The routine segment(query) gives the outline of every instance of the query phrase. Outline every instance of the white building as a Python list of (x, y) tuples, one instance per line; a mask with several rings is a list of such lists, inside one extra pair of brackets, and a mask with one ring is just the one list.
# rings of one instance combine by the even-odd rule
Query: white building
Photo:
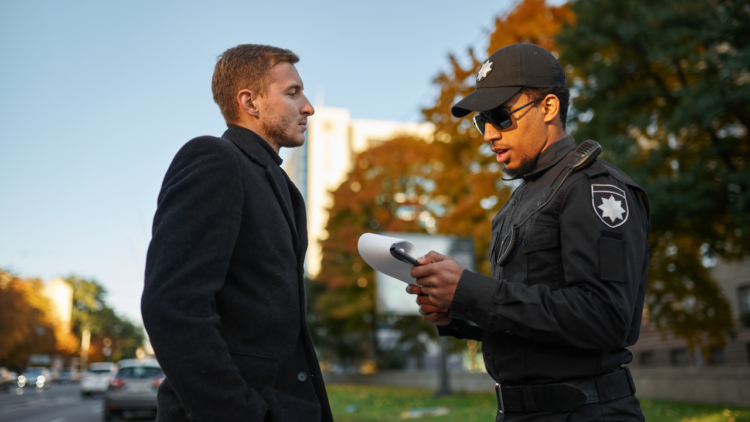
[(73, 287), (65, 281), (59, 278), (55, 278), (42, 287), (41, 294), (51, 301), (51, 314), (57, 323), (58, 322), (63, 332), (67, 333), (71, 331), (71, 326), (73, 299)]
[(351, 118), (349, 110), (342, 108), (331, 108), (318, 106), (309, 121), (307, 133), (307, 140), (304, 146), (293, 149), (283, 166), (292, 180), (301, 191), (306, 201), (309, 244), (306, 260), (306, 270), (309, 277), (315, 277), (320, 271), (322, 252), (320, 242), (329, 236), (325, 229), (328, 219), (328, 210), (333, 204), (331, 192), (339, 187), (351, 169), (354, 156), (359, 153), (399, 135), (417, 136), (432, 141), (434, 126), (430, 123), (409, 123), (355, 119)]

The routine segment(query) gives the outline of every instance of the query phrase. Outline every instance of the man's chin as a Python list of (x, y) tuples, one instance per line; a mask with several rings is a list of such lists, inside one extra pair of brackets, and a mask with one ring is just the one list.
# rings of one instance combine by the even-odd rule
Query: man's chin
[(518, 175), (518, 169), (516, 168), (509, 168), (507, 164), (505, 164), (502, 169), (503, 173), (508, 176), (512, 178), (516, 178)]
[(303, 134), (300, 138), (300, 136), (292, 137), (288, 137), (278, 143), (281, 147), (290, 148), (294, 148), (302, 146), (305, 142), (305, 138)]

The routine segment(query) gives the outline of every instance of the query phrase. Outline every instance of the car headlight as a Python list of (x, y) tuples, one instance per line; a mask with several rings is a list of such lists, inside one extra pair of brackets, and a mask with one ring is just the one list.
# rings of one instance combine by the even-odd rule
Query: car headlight
[(44, 376), (40, 375), (39, 377), (38, 375), (37, 381), (40, 382), (44, 383), (46, 380), (46, 378)]
[(26, 382), (26, 377), (22, 375), (18, 377), (18, 380), (21, 382)]

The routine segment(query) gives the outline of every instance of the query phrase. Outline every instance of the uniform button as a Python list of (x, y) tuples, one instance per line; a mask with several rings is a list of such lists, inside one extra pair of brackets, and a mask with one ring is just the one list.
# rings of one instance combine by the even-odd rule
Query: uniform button
[(307, 377), (307, 374), (304, 372), (299, 372), (297, 376), (297, 379), (301, 382), (302, 382), (306, 381)]
[(516, 198), (515, 200), (514, 198), (511, 203), (513, 205), (515, 205), (517, 202)]
[(471, 317), (472, 315), (473, 317), (473, 313), (472, 311), (468, 311), (467, 310), (466, 315)]

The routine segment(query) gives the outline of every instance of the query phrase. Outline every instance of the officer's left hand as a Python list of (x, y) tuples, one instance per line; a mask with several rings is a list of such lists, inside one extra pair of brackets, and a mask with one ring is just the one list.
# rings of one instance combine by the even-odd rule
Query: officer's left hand
[(413, 267), (411, 271), (411, 276), (417, 279), (417, 283), (421, 286), (422, 293), (428, 295), (431, 303), (436, 306), (446, 308), (450, 308), (460, 278), (465, 268), (459, 264), (450, 257), (432, 251), (423, 257), (417, 258), (421, 266)]

